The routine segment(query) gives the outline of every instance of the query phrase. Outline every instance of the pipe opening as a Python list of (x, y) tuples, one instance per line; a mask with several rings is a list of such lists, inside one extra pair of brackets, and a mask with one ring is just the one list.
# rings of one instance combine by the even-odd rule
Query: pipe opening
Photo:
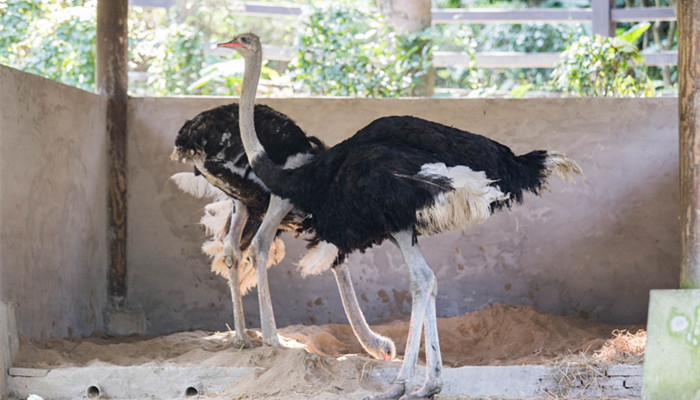
[(199, 395), (199, 392), (197, 388), (190, 386), (191, 387), (187, 387), (185, 391), (185, 396), (188, 397), (194, 397)]
[(92, 385), (94, 386), (89, 386), (86, 391), (87, 397), (92, 399), (97, 398), (99, 398), (101, 394), (99, 387)]

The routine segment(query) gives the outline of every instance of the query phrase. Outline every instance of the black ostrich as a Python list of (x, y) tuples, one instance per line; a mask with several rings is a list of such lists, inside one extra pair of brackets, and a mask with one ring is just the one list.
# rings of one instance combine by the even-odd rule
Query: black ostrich
[[(275, 164), (256, 135), (253, 104), (261, 66), (262, 50), (259, 38), (252, 34), (243, 34), (220, 46), (233, 48), (243, 56), (246, 64), (240, 105), (241, 109), (240, 125), (243, 143), (252, 168), (272, 193), (289, 200), (299, 209), (310, 215), (316, 244), (329, 243), (336, 247), (336, 263), (352, 251), (363, 250), (388, 238), (395, 243), (403, 255), (409, 270), (412, 307), (410, 327), (404, 359), (399, 374), (390, 390), (373, 399), (427, 398), (439, 392), (442, 386), (440, 375), (442, 367), (436, 320), (435, 299), (437, 288), (435, 276), (425, 261), (417, 244), (418, 235), (461, 229), (467, 225), (484, 221), (495, 210), (521, 202), (524, 190), (539, 193), (553, 172), (564, 178), (582, 172), (577, 164), (562, 154), (540, 150), (516, 157), (508, 147), (482, 136), (410, 116), (379, 118), (340, 144), (317, 154), (305, 164), (293, 169), (283, 169)], [(411, 381), (417, 360), (423, 326), (425, 331), (427, 373), (424, 386), (414, 393)]]
[[(182, 126), (176, 139), (172, 159), (195, 165), (195, 173), (177, 173), (172, 178), (181, 189), (198, 197), (212, 197), (215, 201), (205, 207), (205, 216), (201, 219), (213, 239), (203, 244), (203, 249), (212, 259), (212, 271), (228, 278), (232, 298), (236, 344), (250, 347), (251, 341), (245, 330), (241, 295), (257, 284), (264, 344), (279, 345), (265, 267), (278, 263), (284, 256), (284, 243), (276, 236), (284, 229), (303, 233), (311, 227), (309, 215), (292, 209), (291, 203), (269, 193), (267, 188), (252, 171), (244, 152), (239, 129), (239, 105), (234, 103), (202, 112)], [(286, 168), (297, 167), (326, 147), (316, 138), (308, 136), (287, 116), (263, 105), (256, 105), (255, 125), (269, 149), (272, 161)], [(347, 316), (360, 343), (375, 358), (392, 359), (396, 353), (393, 340), (377, 334), (370, 329), (359, 307), (346, 265), (334, 265), (333, 270)], [(300, 264), (302, 275), (319, 273), (332, 266), (333, 257), (325, 257), (322, 245), (301, 260)]]

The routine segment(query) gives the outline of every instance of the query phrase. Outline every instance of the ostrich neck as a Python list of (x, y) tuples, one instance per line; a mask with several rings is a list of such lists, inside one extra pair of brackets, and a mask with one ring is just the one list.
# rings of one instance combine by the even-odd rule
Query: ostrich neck
[(245, 58), (245, 66), (239, 108), (239, 124), (243, 146), (249, 162), (255, 173), (260, 179), (273, 193), (285, 198), (289, 198), (289, 194), (293, 193), (293, 184), (290, 179), (293, 170), (286, 170), (272, 162), (261, 143), (256, 133), (254, 121), (254, 104), (262, 63), (262, 52), (258, 51), (254, 56)]
[(262, 53), (258, 52), (253, 56), (245, 59), (245, 65), (239, 108), (239, 124), (242, 142), (249, 162), (252, 166), (255, 158), (265, 153), (265, 151), (256, 134), (254, 123), (254, 106), (257, 88), (262, 65)]

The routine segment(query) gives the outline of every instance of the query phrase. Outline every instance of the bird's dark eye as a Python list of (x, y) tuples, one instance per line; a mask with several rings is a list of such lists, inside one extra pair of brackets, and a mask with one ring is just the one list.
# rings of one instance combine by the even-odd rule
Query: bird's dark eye
[(249, 38), (247, 37), (242, 37), (241, 40), (242, 43), (247, 44), (249, 43)]

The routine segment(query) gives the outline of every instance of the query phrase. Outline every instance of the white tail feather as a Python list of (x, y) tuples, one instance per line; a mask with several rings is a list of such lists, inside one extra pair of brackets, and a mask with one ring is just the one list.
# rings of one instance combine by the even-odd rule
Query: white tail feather
[(228, 196), (225, 193), (210, 183), (201, 175), (196, 175), (191, 172), (180, 172), (182, 173), (177, 173), (171, 176), (170, 179), (175, 182), (180, 190), (193, 196), (199, 198), (211, 198), (217, 200), (222, 200)]
[(548, 151), (546, 160), (545, 161), (546, 175), (549, 176), (554, 174), (565, 182), (573, 182), (576, 175), (580, 176), (581, 178), (585, 178), (582, 170), (578, 164), (564, 154), (554, 151)]
[(423, 164), (421, 171), (417, 174), (416, 178), (435, 176), (449, 179), (454, 190), (440, 193), (434, 199), (432, 204), (417, 211), (416, 216), (418, 223), (416, 227), (420, 233), (428, 234), (461, 229), (467, 225), (482, 222), (491, 215), (490, 203), (497, 201), (504, 201), (509, 197), (496, 186), (492, 186), (493, 181), (487, 178), (485, 173), (480, 171), (474, 171), (465, 166), (446, 167), (444, 163)]
[(227, 232), (227, 226), (231, 217), (233, 204), (231, 200), (223, 200), (207, 204), (204, 209), (205, 211), (200, 221), (205, 228), (207, 235), (211, 236), (215, 239), (223, 242), (223, 240)]
[[(220, 240), (213, 239), (204, 243), (202, 247), (203, 252), (209, 256), (212, 261), (211, 270), (216, 274), (226, 278), (228, 277), (228, 268), (224, 261), (223, 242)], [(248, 258), (248, 250), (246, 249), (242, 254), (242, 259), (239, 265), (239, 285), (241, 289), (241, 294), (244, 295), (258, 284), (255, 270), (251, 265)], [(267, 266), (268, 269), (273, 266), (279, 264), (285, 255), (285, 244), (281, 239), (276, 237), (269, 251)]]
[(299, 261), (298, 268), (303, 277), (306, 277), (310, 275), (317, 275), (329, 269), (335, 261), (338, 255), (339, 250), (335, 245), (321, 240), (317, 245), (310, 249), (304, 257)]

